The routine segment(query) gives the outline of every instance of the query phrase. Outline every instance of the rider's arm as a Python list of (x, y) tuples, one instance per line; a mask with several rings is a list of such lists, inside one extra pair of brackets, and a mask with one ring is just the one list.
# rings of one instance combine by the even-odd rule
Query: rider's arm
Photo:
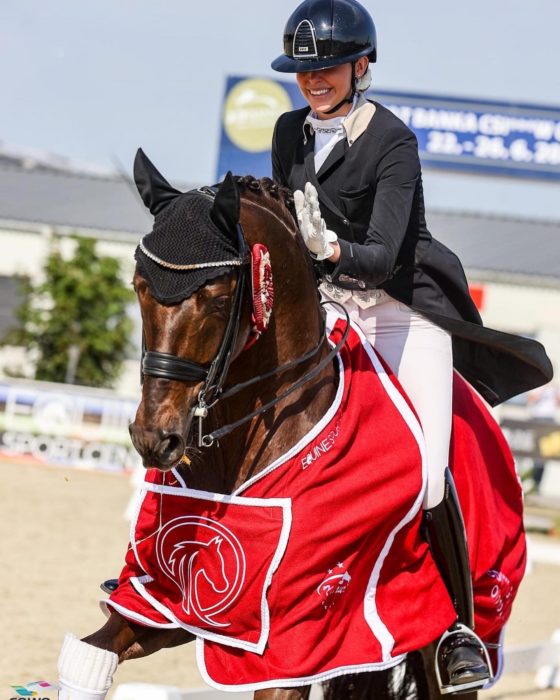
[(407, 231), (414, 199), (420, 174), (420, 165), (416, 137), (409, 131), (404, 138), (400, 129), (397, 139), (390, 131), (384, 138), (384, 152), (378, 164), (374, 203), (364, 244), (338, 239), (340, 251), (336, 251), (330, 260), (335, 264), (330, 273), (334, 284), (340, 274), (364, 281), (369, 286), (379, 286), (388, 278), (395, 266), (396, 260)]

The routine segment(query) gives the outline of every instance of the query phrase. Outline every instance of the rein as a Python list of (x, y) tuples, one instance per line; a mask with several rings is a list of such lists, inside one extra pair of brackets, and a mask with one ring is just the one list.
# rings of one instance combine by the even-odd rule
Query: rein
[[(321, 303), (321, 307), (328, 303), (337, 306), (342, 309), (346, 317), (346, 325), (340, 341), (334, 346), (320, 363), (301, 378), (279, 396), (235, 422), (226, 425), (206, 435), (202, 435), (202, 418), (207, 416), (200, 416), (199, 431), (199, 446), (210, 447), (213, 443), (236, 429), (258, 415), (267, 411), (293, 392), (315, 377), (334, 359), (345, 343), (348, 336), (350, 325), (348, 312), (342, 305), (334, 301)], [(212, 405), (205, 407), (210, 408), (220, 400), (231, 397), (242, 390), (258, 382), (289, 370), (301, 364), (315, 356), (323, 345), (324, 335), (324, 328), (319, 341), (316, 346), (302, 356), (268, 372), (236, 385), (222, 393)], [(193, 409), (195, 417), (197, 414), (197, 406)]]

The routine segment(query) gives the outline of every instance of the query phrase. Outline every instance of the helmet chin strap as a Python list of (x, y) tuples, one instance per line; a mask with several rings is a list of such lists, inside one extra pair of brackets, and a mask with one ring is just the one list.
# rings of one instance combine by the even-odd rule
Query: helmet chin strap
[(353, 99), (356, 92), (356, 87), (357, 79), (355, 73), (355, 68), (356, 62), (352, 61), (351, 65), (352, 69), (351, 88), (349, 94), (333, 107), (327, 111), (321, 113), (328, 115), (332, 114), (336, 112), (345, 104), (353, 102)]

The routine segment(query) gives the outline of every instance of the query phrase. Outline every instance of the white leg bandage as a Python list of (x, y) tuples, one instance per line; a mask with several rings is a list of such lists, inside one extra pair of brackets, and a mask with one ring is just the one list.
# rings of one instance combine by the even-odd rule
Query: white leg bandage
[(118, 657), (115, 653), (95, 647), (78, 639), (72, 633), (66, 633), (58, 662), (59, 682), (59, 700), (104, 700), (113, 680), (113, 676), (118, 664)]

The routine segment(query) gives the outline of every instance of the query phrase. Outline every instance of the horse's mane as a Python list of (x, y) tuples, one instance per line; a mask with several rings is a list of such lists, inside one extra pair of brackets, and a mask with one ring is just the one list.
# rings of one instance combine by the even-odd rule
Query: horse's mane
[(296, 216), (294, 204), (293, 194), (291, 190), (276, 183), (271, 179), (267, 177), (257, 179), (251, 175), (236, 176), (235, 181), (239, 188), (242, 195), (248, 196), (248, 198), (256, 201), (263, 197), (273, 203), (275, 212), (283, 214), (283, 218), (289, 217), (288, 225), (293, 226), (296, 221)]

